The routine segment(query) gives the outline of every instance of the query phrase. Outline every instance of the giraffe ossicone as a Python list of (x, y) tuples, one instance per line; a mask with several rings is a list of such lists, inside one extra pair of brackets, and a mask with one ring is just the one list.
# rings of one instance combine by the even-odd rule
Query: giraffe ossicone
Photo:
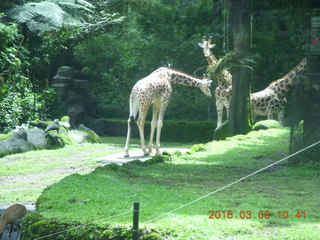
[[(131, 130), (135, 119), (138, 114), (137, 124), (139, 129), (141, 147), (145, 156), (152, 153), (153, 145), (153, 140), (155, 131), (157, 128), (156, 139), (156, 154), (160, 154), (160, 143), (161, 129), (163, 125), (163, 120), (172, 92), (172, 84), (180, 84), (188, 86), (197, 87), (207, 96), (211, 97), (210, 87), (212, 82), (213, 81), (206, 78), (202, 79), (195, 77), (177, 70), (166, 67), (161, 67), (146, 77), (138, 81), (133, 87), (130, 96), (129, 102), (130, 112), (128, 122), (128, 128), (125, 149), (125, 157), (129, 157), (129, 145), (131, 134)], [(153, 105), (153, 112), (151, 126), (150, 138), (147, 151), (145, 144), (144, 131), (144, 126), (147, 113), (151, 105)]]

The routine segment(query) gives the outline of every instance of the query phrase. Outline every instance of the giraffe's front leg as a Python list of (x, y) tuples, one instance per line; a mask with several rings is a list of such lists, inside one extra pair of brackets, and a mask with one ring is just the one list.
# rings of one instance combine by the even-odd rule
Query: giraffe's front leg
[(168, 100), (166, 103), (165, 101), (161, 107), (160, 107), (158, 116), (157, 127), (156, 145), (155, 147), (156, 149), (156, 155), (160, 155), (160, 144), (161, 130), (163, 125), (163, 121), (164, 115), (168, 104)]
[(217, 115), (218, 119), (217, 124), (217, 129), (222, 125), (223, 117), (223, 103), (222, 105), (221, 101), (217, 101), (216, 103)]

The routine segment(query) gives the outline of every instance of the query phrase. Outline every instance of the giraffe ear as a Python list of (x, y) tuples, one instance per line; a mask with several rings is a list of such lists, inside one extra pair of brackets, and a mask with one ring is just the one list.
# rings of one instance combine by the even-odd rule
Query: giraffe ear
[(215, 44), (209, 44), (211, 45), (208, 47), (213, 48), (217, 45)]
[(198, 44), (201, 48), (205, 48), (204, 47), (203, 43), (198, 43)]

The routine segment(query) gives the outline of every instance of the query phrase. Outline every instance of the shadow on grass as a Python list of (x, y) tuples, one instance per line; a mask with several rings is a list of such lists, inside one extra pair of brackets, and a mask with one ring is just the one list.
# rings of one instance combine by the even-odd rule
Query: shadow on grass
[[(37, 209), (47, 217), (61, 218), (67, 221), (94, 222), (104, 216), (112, 216), (131, 209), (133, 202), (137, 201), (141, 202), (141, 220), (146, 221), (152, 219), (164, 213), (180, 207), (247, 175), (281, 158), (286, 154), (288, 147), (287, 132), (279, 130), (279, 134), (271, 134), (267, 132), (254, 133), (253, 136), (239, 136), (231, 140), (206, 144), (207, 151), (194, 153), (180, 157), (173, 157), (172, 161), (160, 164), (149, 165), (128, 163), (120, 167), (112, 165), (98, 168), (90, 174), (84, 175), (74, 174), (47, 188), (38, 200)], [(166, 217), (170, 228), (170, 219), (178, 217), (182, 225), (190, 217), (200, 217), (207, 219), (211, 210), (232, 211), (237, 215), (242, 211), (250, 211), (252, 215), (252, 221), (263, 221), (262, 225), (269, 226), (287, 224), (297, 224), (302, 220), (294, 217), (297, 211), (308, 211), (308, 217), (307, 222), (319, 222), (319, 217), (316, 213), (319, 207), (317, 189), (320, 184), (320, 179), (314, 168), (306, 170), (288, 167), (275, 169), (260, 173), (216, 194), (203, 199)], [(131, 217), (126, 216), (110, 219), (110, 223), (123, 224), (131, 224)], [(289, 212), (293, 216), (289, 221), (285, 222), (277, 216), (279, 210)], [(273, 215), (268, 219), (259, 219), (257, 214), (261, 211), (268, 211)]]

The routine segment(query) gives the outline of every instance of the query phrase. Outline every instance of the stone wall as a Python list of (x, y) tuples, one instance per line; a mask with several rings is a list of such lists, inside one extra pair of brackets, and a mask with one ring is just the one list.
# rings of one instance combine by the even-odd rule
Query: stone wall
[(72, 127), (75, 127), (82, 123), (86, 124), (91, 121), (94, 117), (97, 111), (97, 97), (89, 91), (90, 83), (90, 75), (85, 71), (78, 71), (71, 67), (67, 66), (62, 66), (57, 72), (57, 73), (53, 78), (51, 87), (55, 89), (57, 93), (60, 97), (65, 106), (64, 114), (70, 116), (70, 123)]

